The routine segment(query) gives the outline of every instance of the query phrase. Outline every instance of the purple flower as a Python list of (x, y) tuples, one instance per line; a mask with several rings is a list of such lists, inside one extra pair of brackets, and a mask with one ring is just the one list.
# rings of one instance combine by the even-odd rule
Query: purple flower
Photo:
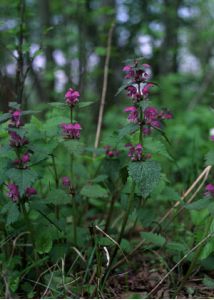
[(32, 197), (32, 196), (37, 194), (37, 193), (36, 189), (32, 187), (28, 187), (25, 191), (25, 196), (28, 198)]
[(17, 184), (11, 183), (7, 185), (8, 190), (8, 194), (7, 194), (9, 198), (10, 198), (15, 202), (17, 202), (19, 198), (20, 194), (19, 193), (18, 186), (16, 185)]
[(76, 106), (74, 105), (79, 102), (79, 98), (80, 96), (79, 92), (72, 89), (73, 88), (68, 88), (70, 89), (66, 92), (65, 96), (66, 102), (68, 105), (74, 107), (72, 106)]
[(28, 144), (28, 140), (24, 137), (22, 137), (14, 131), (9, 131), (10, 139), (11, 137), (10, 142), (10, 146), (13, 147), (20, 147), (25, 145)]
[(142, 160), (143, 156), (142, 157), (143, 152), (143, 148), (141, 144), (136, 144), (138, 145), (134, 146), (132, 144), (128, 144), (125, 146), (130, 148), (129, 149), (128, 155), (131, 159), (133, 161), (138, 161)]
[(149, 82), (145, 84), (142, 90), (142, 94), (144, 97), (144, 99), (148, 98), (149, 92), (150, 92), (150, 88), (154, 86), (154, 84), (150, 82)]
[(210, 138), (211, 141), (214, 141), (214, 135), (211, 135)]
[(205, 196), (214, 197), (214, 185), (212, 184), (208, 184), (207, 186), (206, 184), (205, 191)]
[(124, 110), (124, 112), (128, 112), (129, 113), (128, 118), (129, 121), (133, 123), (137, 123), (138, 121), (138, 112), (136, 107), (134, 106), (129, 106), (131, 107), (126, 107)]
[(104, 149), (107, 151), (105, 153), (107, 157), (112, 158), (114, 157), (115, 158), (119, 156), (119, 151), (115, 149), (114, 150), (111, 146), (107, 145), (103, 147), (105, 148)]
[(29, 153), (25, 153), (21, 158), (22, 159), (18, 159), (14, 161), (14, 165), (15, 164), (17, 168), (27, 168), (27, 163), (30, 162), (30, 157)]
[(131, 79), (133, 77), (135, 73), (133, 67), (129, 66), (131, 65), (127, 65), (123, 67), (123, 71), (126, 73), (125, 78), (127, 79)]
[(154, 107), (147, 107), (144, 111), (144, 116), (147, 122), (147, 123), (151, 123), (151, 121), (155, 120), (158, 116), (158, 110)]
[(161, 128), (161, 123), (157, 120), (152, 120), (150, 124), (152, 127)]
[(23, 113), (19, 110), (17, 110), (11, 113), (11, 122), (10, 126), (19, 128), (19, 127), (23, 125), (21, 121), (21, 113)]
[(63, 178), (62, 176), (62, 185), (65, 187), (69, 187), (71, 184), (70, 178), (68, 176), (64, 176)]
[(62, 128), (62, 133), (65, 138), (72, 139), (79, 139), (80, 135), (80, 130), (82, 129), (79, 123), (73, 123), (75, 124), (69, 123), (70, 124), (63, 123), (59, 126)]
[(30, 162), (30, 157), (29, 153), (25, 153), (22, 157), (21, 160), (23, 164), (28, 164), (26, 163)]

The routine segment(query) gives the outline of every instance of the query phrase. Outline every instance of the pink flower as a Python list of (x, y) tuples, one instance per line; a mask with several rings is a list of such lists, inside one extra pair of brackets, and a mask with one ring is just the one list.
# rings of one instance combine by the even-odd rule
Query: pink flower
[(66, 92), (65, 96), (66, 102), (69, 106), (75, 106), (75, 104), (79, 102), (79, 98), (80, 96), (79, 92), (72, 89), (73, 88), (68, 88), (70, 89)]
[(149, 82), (145, 84), (142, 90), (142, 93), (145, 99), (148, 97), (150, 90), (150, 88), (154, 86), (154, 84), (150, 82)]
[(28, 187), (25, 192), (25, 196), (28, 198), (31, 198), (32, 196), (37, 194), (37, 193), (36, 189), (32, 187)]
[(205, 191), (205, 196), (209, 196), (214, 197), (214, 185), (212, 184), (208, 184), (207, 186), (206, 184)]
[(128, 112), (129, 113), (128, 118), (129, 121), (133, 123), (137, 123), (138, 121), (138, 112), (136, 107), (134, 106), (129, 106), (131, 107), (126, 107), (124, 110), (124, 112)]
[(82, 129), (79, 123), (73, 123), (75, 124), (69, 123), (70, 124), (63, 123), (59, 126), (62, 128), (62, 133), (65, 138), (72, 139), (79, 139), (80, 135), (80, 130)]
[(71, 184), (70, 178), (68, 176), (64, 176), (63, 178), (62, 176), (62, 185), (65, 187), (69, 187)]
[(11, 122), (10, 126), (20, 128), (18, 127), (22, 126), (21, 119), (21, 113), (23, 113), (19, 110), (17, 110), (11, 113)]
[(131, 79), (134, 75), (135, 72), (134, 71), (133, 67), (129, 66), (131, 65), (127, 65), (123, 67), (123, 71), (126, 73), (125, 78), (127, 79)]
[(15, 202), (17, 202), (19, 198), (20, 194), (19, 193), (18, 186), (16, 185), (17, 184), (11, 183), (7, 185), (8, 190), (8, 194), (7, 194), (9, 198), (10, 198)]
[(13, 147), (21, 147), (27, 144), (28, 144), (28, 140), (24, 137), (22, 137), (14, 131), (9, 131), (10, 139), (11, 137), (10, 142), (10, 146)]

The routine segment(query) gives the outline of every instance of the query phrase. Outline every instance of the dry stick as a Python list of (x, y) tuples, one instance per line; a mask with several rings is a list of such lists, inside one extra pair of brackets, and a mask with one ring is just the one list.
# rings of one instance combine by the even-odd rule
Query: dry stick
[(195, 246), (186, 254), (185, 254), (179, 262), (175, 265), (173, 267), (159, 282), (149, 293), (147, 296), (147, 299), (152, 293), (156, 292), (155, 291), (165, 280), (181, 263), (193, 252), (204, 243), (210, 238), (214, 235), (213, 233), (210, 233)]
[[(104, 74), (102, 91), (100, 104), (98, 121), (96, 135), (95, 141), (94, 148), (97, 149), (99, 145), (101, 130), (102, 125), (104, 108), (106, 97), (107, 87), (108, 81), (109, 65), (111, 48), (113, 31), (115, 24), (113, 22), (108, 33), (107, 51), (106, 56), (104, 70)], [(95, 152), (94, 154), (94, 158), (96, 156)]]
[[(189, 189), (185, 192), (181, 198), (181, 200), (184, 200), (191, 192), (200, 180), (204, 177), (203, 183), (201, 184), (194, 194), (187, 202), (189, 204), (193, 199), (199, 191), (203, 185), (208, 176), (212, 166), (209, 166), (204, 169), (204, 170), (193, 183)], [(180, 203), (180, 201), (177, 201), (173, 207), (169, 209), (167, 213), (163, 216), (159, 222), (160, 225), (173, 211)], [(143, 244), (144, 244), (145, 240), (143, 240), (139, 243), (138, 243), (131, 253), (127, 254), (127, 257), (131, 257), (136, 251), (140, 249)], [(112, 270), (113, 270), (122, 264), (123, 264), (124, 260), (124, 258), (123, 258), (120, 260), (112, 266)], [(156, 227), (155, 227), (151, 230), (152, 234), (156, 229)]]
[[(181, 200), (184, 200), (191, 192), (204, 175), (209, 174), (210, 170), (212, 167), (213, 166), (209, 166), (204, 169), (204, 170), (198, 177), (190, 187), (183, 195), (181, 198)], [(173, 211), (178, 205), (179, 207), (180, 201), (177, 201), (171, 209), (170, 207), (170, 211), (169, 209), (166, 214), (163, 216), (159, 222), (161, 224)], [(192, 202), (192, 199), (191, 200)]]
[[(186, 203), (186, 204), (190, 204), (192, 201), (196, 196), (203, 186), (208, 177), (210, 170), (211, 170), (211, 166), (209, 166), (210, 168), (208, 169), (209, 168), (204, 169), (206, 170), (206, 172), (203, 179), (201, 184), (199, 186), (194, 193)], [(170, 222), (178, 215), (179, 215), (184, 208), (185, 207), (181, 207), (173, 217)], [(166, 227), (170, 224), (168, 223)]]

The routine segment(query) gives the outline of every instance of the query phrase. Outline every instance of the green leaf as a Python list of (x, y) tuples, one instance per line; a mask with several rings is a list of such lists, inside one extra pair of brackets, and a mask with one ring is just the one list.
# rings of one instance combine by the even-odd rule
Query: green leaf
[(6, 223), (8, 225), (12, 224), (18, 220), (20, 212), (19, 214), (19, 211), (17, 205), (15, 203), (11, 203), (13, 204), (11, 205), (9, 211), (8, 209), (8, 213)]
[(205, 161), (206, 165), (214, 165), (214, 151), (210, 151), (206, 154), (205, 158), (206, 162)]
[(186, 250), (187, 252), (186, 246), (184, 244), (177, 242), (170, 242), (168, 243), (167, 244), (167, 249), (172, 252), (178, 252), (185, 253)]
[(147, 197), (153, 190), (157, 185), (159, 183), (160, 177), (160, 171), (161, 169), (159, 164), (155, 161), (147, 160), (149, 161), (135, 162), (131, 162), (128, 167), (128, 170), (129, 174), (139, 187), (141, 189), (142, 195), (143, 197)]
[(214, 250), (214, 239), (212, 238), (211, 240), (207, 242), (203, 248), (201, 253), (200, 256), (200, 260), (203, 260), (207, 258)]
[(108, 191), (104, 188), (97, 184), (93, 184), (95, 185), (87, 185), (83, 187), (80, 193), (83, 196), (90, 198), (107, 198), (108, 196)]
[(77, 140), (63, 140), (62, 142), (65, 147), (70, 154), (78, 154), (82, 153), (84, 149), (83, 148), (83, 143), (82, 143)]
[(116, 94), (114, 95), (117, 96), (124, 90), (125, 90), (125, 88), (132, 84), (132, 81), (128, 81), (124, 84), (118, 89)]
[(160, 247), (164, 245), (166, 241), (164, 237), (159, 234), (148, 232), (142, 232), (141, 235), (142, 238), (146, 240), (145, 241), (153, 244), (157, 246), (161, 246)]
[(120, 246), (122, 250), (128, 253), (131, 252), (132, 248), (130, 241), (126, 239), (122, 239)]
[(155, 139), (151, 137), (149, 137), (145, 139), (144, 146), (147, 150), (147, 151), (153, 155), (161, 156), (165, 156), (167, 158), (171, 160), (173, 160), (172, 158), (167, 151), (167, 150), (164, 144), (159, 140)]
[(37, 173), (34, 171), (30, 169), (19, 169), (11, 168), (13, 169), (9, 169), (6, 173), (7, 177), (19, 187), (19, 191), (21, 196), (24, 194), (27, 187), (31, 187), (37, 178)]
[(90, 106), (96, 102), (93, 101), (90, 101), (86, 102), (80, 102), (78, 105), (79, 108), (84, 108)]
[(53, 243), (52, 238), (49, 232), (50, 231), (45, 230), (41, 230), (36, 233), (36, 238), (35, 242), (36, 250), (39, 254), (49, 253), (51, 251)]
[(98, 176), (92, 180), (94, 183), (99, 183), (104, 181), (109, 177), (106, 175), (100, 175)]
[(18, 110), (20, 109), (20, 104), (19, 104), (16, 102), (9, 102), (9, 105), (8, 106), (13, 109)]
[(194, 202), (190, 204), (186, 204), (185, 207), (190, 210), (198, 210), (203, 209), (208, 207), (211, 202), (211, 199), (209, 198), (204, 198), (197, 201), (194, 201)]
[(63, 205), (70, 203), (72, 203), (71, 196), (64, 191), (64, 190), (59, 189), (55, 189), (49, 192), (45, 201), (46, 204)]
[(212, 289), (214, 289), (214, 279), (211, 278), (207, 276), (205, 276), (203, 280), (203, 285), (204, 285), (209, 288)]
[(139, 129), (139, 125), (132, 123), (131, 123), (127, 125), (122, 128), (123, 129), (118, 130), (118, 134), (120, 140), (121, 139), (126, 136), (132, 134), (138, 130)]
[(6, 113), (0, 116), (0, 124), (1, 124), (7, 121), (11, 118), (11, 114), (10, 113)]
[(6, 220), (6, 225), (8, 225), (12, 224), (18, 220), (19, 216), (19, 213), (20, 215), (17, 205), (13, 202), (11, 201), (9, 202), (5, 205), (3, 207), (1, 211), (2, 213), (7, 215)]

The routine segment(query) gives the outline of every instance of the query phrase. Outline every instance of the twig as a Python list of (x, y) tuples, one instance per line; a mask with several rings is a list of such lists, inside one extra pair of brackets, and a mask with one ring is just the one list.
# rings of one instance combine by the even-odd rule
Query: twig
[[(189, 195), (200, 180), (204, 177), (204, 179), (202, 183), (191, 198), (187, 201), (188, 204), (193, 200), (196, 195), (203, 185), (208, 176), (209, 173), (212, 167), (213, 166), (209, 166), (204, 169), (204, 170), (193, 183), (190, 187), (183, 195), (181, 198), (182, 201)], [(180, 201), (177, 201), (171, 209), (167, 211), (167, 213), (161, 218), (162, 219), (158, 222), (161, 223), (172, 213), (174, 209), (180, 205)]]
[[(102, 124), (103, 118), (104, 109), (106, 97), (107, 87), (108, 81), (109, 65), (111, 49), (112, 40), (114, 25), (115, 27), (115, 23), (113, 22), (108, 33), (107, 51), (106, 56), (104, 70), (104, 74), (102, 91), (100, 104), (98, 121), (96, 135), (95, 141), (94, 148), (97, 149), (99, 144), (101, 131)], [(94, 152), (94, 156), (95, 158), (95, 154)]]

